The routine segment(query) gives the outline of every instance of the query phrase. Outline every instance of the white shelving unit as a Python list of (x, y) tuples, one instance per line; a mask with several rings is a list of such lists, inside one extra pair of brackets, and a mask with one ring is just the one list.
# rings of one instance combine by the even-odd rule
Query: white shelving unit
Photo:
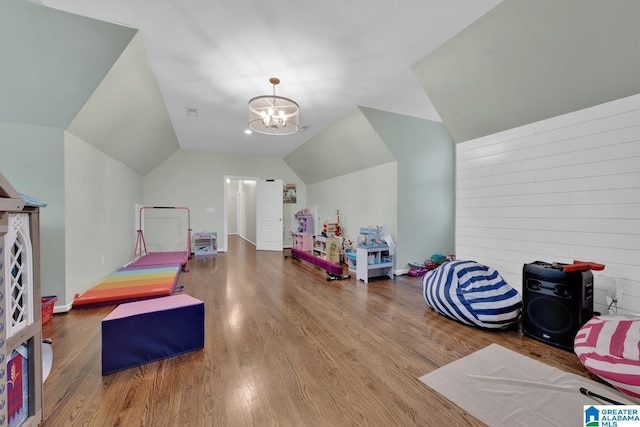
[(198, 232), (194, 234), (192, 247), (194, 256), (201, 256), (212, 255), (217, 254), (217, 232)]
[(354, 260), (348, 258), (349, 270), (351, 271), (355, 270), (357, 280), (363, 280), (366, 284), (373, 277), (387, 276), (388, 278), (393, 279), (393, 249), (388, 246), (393, 244), (385, 225), (381, 226), (375, 226), (361, 227), (356, 250), (355, 266), (352, 265)]
[(393, 258), (389, 251), (388, 245), (377, 245), (369, 246), (359, 245), (356, 250), (356, 276), (357, 280), (362, 280), (368, 284), (369, 279), (373, 277), (387, 276), (388, 278), (393, 279)]
[(336, 264), (340, 264), (340, 254), (342, 242), (342, 237), (338, 236), (330, 237), (319, 235), (314, 237), (313, 250), (314, 255)]

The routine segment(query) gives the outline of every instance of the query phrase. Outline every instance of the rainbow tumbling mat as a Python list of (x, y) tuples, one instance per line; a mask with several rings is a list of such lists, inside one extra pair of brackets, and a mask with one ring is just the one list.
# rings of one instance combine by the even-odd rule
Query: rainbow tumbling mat
[(75, 296), (73, 303), (73, 308), (115, 304), (171, 295), (175, 289), (181, 269), (181, 265), (177, 265), (154, 267), (124, 267), (106, 277), (105, 279), (84, 293)]
[(176, 252), (153, 252), (145, 255), (130, 264), (129, 267), (157, 267), (178, 264), (182, 266), (183, 271), (186, 271), (186, 267), (189, 257), (189, 251), (178, 251)]

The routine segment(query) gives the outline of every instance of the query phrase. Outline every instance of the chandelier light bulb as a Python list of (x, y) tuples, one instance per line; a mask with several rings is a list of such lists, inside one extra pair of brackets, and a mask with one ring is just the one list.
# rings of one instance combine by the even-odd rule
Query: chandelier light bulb
[(297, 132), (300, 128), (298, 124), (299, 114), (299, 107), (296, 102), (288, 98), (277, 96), (275, 90), (275, 86), (280, 83), (279, 78), (272, 78), (268, 81), (273, 85), (273, 95), (264, 95), (253, 98), (248, 102), (249, 110), (249, 128), (255, 132), (272, 135), (285, 135)]

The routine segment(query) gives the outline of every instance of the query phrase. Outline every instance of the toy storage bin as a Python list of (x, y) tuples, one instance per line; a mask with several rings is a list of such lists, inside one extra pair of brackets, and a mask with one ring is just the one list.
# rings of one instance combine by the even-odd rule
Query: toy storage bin
[(355, 269), (357, 257), (355, 252), (346, 252), (345, 254), (345, 258), (346, 264), (350, 267), (354, 267)]
[(54, 304), (58, 300), (57, 296), (46, 296), (41, 298), (41, 311), (42, 323), (43, 325), (52, 320), (53, 316)]
[(192, 252), (196, 257), (201, 256), (212, 255), (217, 254), (217, 232), (196, 232), (193, 236)]

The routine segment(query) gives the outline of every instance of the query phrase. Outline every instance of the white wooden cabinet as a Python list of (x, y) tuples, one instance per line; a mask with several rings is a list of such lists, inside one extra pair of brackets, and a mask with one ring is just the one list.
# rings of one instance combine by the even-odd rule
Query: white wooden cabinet
[(357, 280), (363, 280), (366, 284), (373, 277), (386, 276), (393, 280), (393, 258), (387, 245), (377, 245), (369, 246), (359, 245), (356, 250), (356, 276)]
[(217, 254), (217, 232), (196, 232), (193, 237), (192, 252), (195, 256), (200, 256), (213, 255)]
[(340, 254), (342, 242), (342, 237), (327, 237), (320, 235), (314, 237), (313, 252), (314, 255), (336, 264), (340, 264)]

